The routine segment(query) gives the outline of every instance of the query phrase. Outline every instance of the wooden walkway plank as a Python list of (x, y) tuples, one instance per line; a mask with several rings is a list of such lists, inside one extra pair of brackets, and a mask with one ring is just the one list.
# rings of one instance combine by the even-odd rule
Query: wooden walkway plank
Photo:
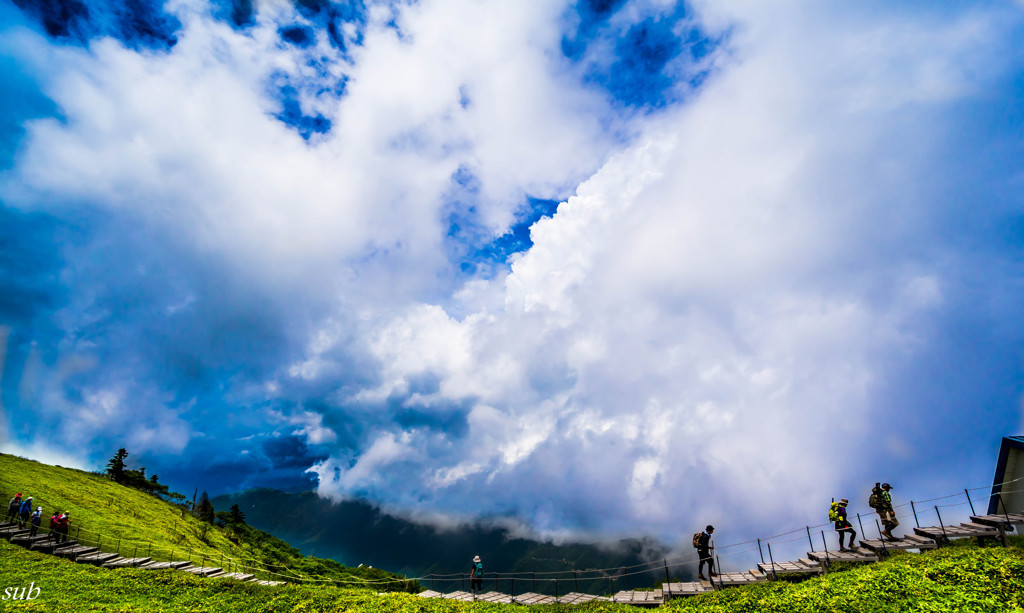
[(439, 592), (432, 590), (425, 590), (417, 595), (422, 598), (438, 598), (444, 596)]
[(847, 562), (864, 563), (875, 562), (879, 560), (877, 554), (866, 549), (858, 549), (853, 551), (839, 552), (840, 551), (818, 552), (809, 552), (807, 557), (821, 564), (835, 562)]
[(500, 604), (511, 604), (513, 601), (512, 596), (496, 591), (492, 591), (483, 594), (477, 597), (478, 601), (490, 602)]
[(463, 591), (454, 592), (442, 595), (442, 598), (446, 599), (450, 599), (471, 602), (475, 599), (472, 593)]
[(637, 606), (660, 606), (665, 602), (662, 594), (662, 590), (644, 591), (627, 591), (617, 592), (612, 599), (612, 602)]
[(552, 604), (556, 603), (556, 599), (554, 597), (537, 593), (528, 592), (515, 597), (515, 603), (523, 605), (548, 604)]
[(136, 567), (146, 564), (152, 561), (151, 558), (145, 557), (147, 558), (122, 558), (108, 562), (103, 564), (104, 567), (111, 568)]
[(705, 593), (711, 591), (710, 585), (706, 586), (699, 580), (694, 582), (677, 582), (666, 584), (663, 590), (663, 596), (670, 597), (690, 596)]
[(85, 563), (100, 566), (107, 562), (120, 558), (116, 553), (98, 552), (81, 555), (78, 555), (75, 559), (75, 563)]
[(1024, 513), (1010, 513), (1006, 514), (998, 514), (979, 516), (970, 516), (972, 522), (980, 524), (995, 526), (1001, 525), (1008, 526), (1024, 525)]

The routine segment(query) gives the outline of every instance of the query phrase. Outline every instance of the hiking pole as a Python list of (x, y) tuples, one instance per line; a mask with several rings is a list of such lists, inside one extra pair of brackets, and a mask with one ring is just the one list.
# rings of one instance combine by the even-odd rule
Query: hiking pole
[(915, 523), (918, 528), (920, 528), (920, 526), (917, 515), (915, 506), (913, 501), (910, 501), (910, 502), (915, 520)]
[(949, 540), (939, 511), (937, 505), (934, 506), (943, 534), (943, 538), (944, 544), (948, 544)]
[(972, 516), (976, 515), (976, 512), (970, 497), (969, 492), (965, 487), (964, 491), (971, 509), (971, 512)]

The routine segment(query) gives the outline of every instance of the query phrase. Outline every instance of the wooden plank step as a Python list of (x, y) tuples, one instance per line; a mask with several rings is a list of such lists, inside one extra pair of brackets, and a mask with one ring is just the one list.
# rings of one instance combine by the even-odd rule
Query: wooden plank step
[(822, 552), (809, 552), (807, 557), (820, 563), (831, 562), (850, 562), (865, 563), (878, 561), (878, 556), (869, 550), (861, 550), (860, 549), (850, 552), (840, 552), (836, 551)]
[(921, 536), (930, 538), (934, 540), (939, 540), (944, 537), (951, 538), (958, 538), (988, 536), (994, 536), (998, 534), (998, 530), (994, 527), (977, 524), (970, 524), (957, 526), (952, 525), (943, 527), (930, 527), (914, 528), (914, 533)]
[(254, 583), (265, 586), (277, 586), (284, 585), (287, 583), (284, 581), (276, 581), (262, 580), (258, 580)]
[(556, 602), (560, 604), (581, 604), (587, 602), (601, 600), (608, 600), (608, 599), (589, 594), (575, 592), (571, 592), (561, 597), (556, 599)]
[(109, 553), (98, 551), (97, 552), (83, 555), (76, 556), (75, 563), (84, 563), (99, 566), (104, 565), (102, 564), (121, 558), (117, 553)]
[(169, 562), (152, 562), (141, 565), (140, 568), (150, 570), (163, 570), (168, 569), (177, 570), (191, 566), (191, 562), (187, 561), (171, 561)]
[(557, 601), (554, 597), (537, 593), (528, 592), (515, 597), (515, 603), (523, 605), (548, 604), (553, 604)]
[(232, 573), (225, 573), (216, 578), (237, 580), (238, 581), (249, 581), (255, 578), (255, 575), (246, 573), (236, 572)]
[(625, 590), (617, 593), (612, 597), (612, 602), (623, 604), (629, 604), (635, 606), (661, 606), (664, 602), (662, 590), (644, 591), (631, 591)]
[(442, 594), (433, 590), (425, 590), (417, 595), (422, 598), (438, 598), (442, 596)]
[(189, 567), (184, 567), (179, 569), (198, 576), (205, 577), (218, 572), (222, 572), (222, 568), (218, 567), (210, 567), (193, 566)]
[(699, 583), (705, 588), (705, 591), (713, 591), (715, 588), (712, 582), (708, 579), (698, 579)]
[(905, 537), (894, 540), (885, 540), (875, 539), (861, 540), (860, 544), (865, 548), (876, 553), (881, 553), (888, 550), (933, 549), (937, 546), (934, 540), (926, 539), (919, 537), (911, 538)]
[(746, 572), (728, 572), (724, 573), (720, 573), (715, 579), (715, 583), (719, 586), (726, 587), (742, 585), (758, 582), (757, 578)]
[(472, 593), (463, 591), (457, 591), (452, 593), (444, 594), (441, 598), (455, 600), (467, 602), (471, 602), (475, 599)]
[(15, 537), (11, 539), (11, 543), (28, 548), (32, 548), (33, 545), (37, 543), (42, 543), (48, 541), (52, 542), (48, 535), (38, 535), (32, 536), (24, 535)]
[(0, 529), (0, 538), (4, 538), (10, 540), (16, 537), (20, 536), (24, 536), (28, 535), (30, 531), (27, 529), (22, 529), (15, 527), (10, 527), (8, 528)]
[(975, 523), (994, 526), (1000, 526), (998, 525), (1009, 526), (1024, 525), (1024, 513), (1010, 513), (1008, 514), (996, 514), (970, 517), (971, 521)]
[(502, 604), (511, 604), (513, 601), (512, 596), (495, 591), (491, 591), (483, 594), (477, 597), (477, 600), (487, 602)]
[(60, 543), (51, 539), (46, 539), (46, 540), (34, 543), (31, 547), (32, 550), (44, 553), (53, 553), (54, 551), (63, 547), (70, 547), (78, 544), (77, 540), (71, 540)]
[(206, 575), (205, 574), (205, 578), (221, 578), (226, 575), (228, 574), (222, 570), (219, 570), (219, 571)]
[(147, 558), (122, 558), (105, 563), (102, 566), (109, 568), (137, 567), (150, 562), (151, 558), (145, 557)]
[(700, 594), (711, 591), (710, 587), (706, 587), (699, 581), (693, 582), (676, 582), (666, 584), (663, 590), (663, 595), (667, 598), (689, 596)]
[(56, 556), (73, 560), (77, 558), (80, 555), (85, 555), (98, 552), (98, 548), (81, 545), (75, 545), (68, 547), (61, 547), (53, 551), (52, 554)]

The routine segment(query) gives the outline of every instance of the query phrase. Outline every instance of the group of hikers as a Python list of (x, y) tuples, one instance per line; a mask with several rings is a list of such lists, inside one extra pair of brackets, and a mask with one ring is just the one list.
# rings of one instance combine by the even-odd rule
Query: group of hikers
[[(5, 522), (16, 521), (20, 529), (28, 525), (30, 530), (29, 536), (36, 536), (42, 523), (43, 507), (39, 506), (33, 509), (33, 498), (30, 496), (23, 498), (20, 492), (10, 500)], [(67, 511), (62, 512), (56, 511), (49, 519), (49, 537), (59, 542), (67, 542), (68, 534), (71, 520)]]
[[(868, 505), (878, 513), (882, 527), (881, 538), (892, 541), (897, 540), (891, 531), (899, 525), (892, 503), (890, 492), (892, 486), (888, 483), (876, 483), (868, 500)], [(857, 534), (848, 518), (847, 508), (849, 503), (848, 499), (844, 498), (831, 503), (829, 511), (829, 519), (833, 524), (839, 538), (839, 552), (854, 550)], [(711, 539), (715, 527), (707, 525), (704, 531), (693, 535), (692, 546), (698, 550), (698, 579), (706, 580), (703, 570), (706, 564), (710, 576), (715, 577), (713, 554), (714, 546)], [(849, 546), (845, 543), (849, 536)]]

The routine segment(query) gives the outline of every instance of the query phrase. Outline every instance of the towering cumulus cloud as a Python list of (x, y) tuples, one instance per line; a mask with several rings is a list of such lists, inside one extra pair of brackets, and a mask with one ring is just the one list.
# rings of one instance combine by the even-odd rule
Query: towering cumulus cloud
[(820, 520), (821, 500), (854, 494), (878, 479), (902, 483), (905, 492), (947, 493), (988, 480), (998, 437), (1019, 428), (1024, 337), (1024, 200), (1020, 186), (1024, 9), (1012, 3), (954, 8), (654, 1), (593, 2), (434, 0), (415, 2), (210, 4), (183, 0), (55, 13), (41, 4), (4, 5), (0, 55), (5, 90), (0, 183), (0, 279), (9, 291), (0, 300), (0, 442), (8, 450), (90, 464), (125, 445), (166, 480), (220, 491), (252, 486), (311, 487), (330, 499), (364, 498), (394, 514), (442, 523), (482, 518), (550, 537), (604, 539), (647, 534), (670, 541), (710, 520), (739, 538)]

